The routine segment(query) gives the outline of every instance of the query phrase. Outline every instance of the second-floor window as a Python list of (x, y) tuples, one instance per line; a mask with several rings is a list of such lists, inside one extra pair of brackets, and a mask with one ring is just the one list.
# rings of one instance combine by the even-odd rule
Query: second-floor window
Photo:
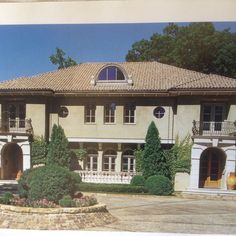
[(135, 112), (136, 108), (134, 104), (130, 103), (131, 104), (126, 104), (124, 107), (124, 123), (127, 124), (131, 124), (135, 123)]
[(104, 123), (115, 123), (115, 113), (116, 107), (115, 103), (113, 103), (105, 105), (104, 110)]
[(95, 116), (96, 106), (91, 104), (87, 105), (85, 107), (85, 123), (95, 123)]
[(222, 129), (222, 122), (224, 121), (225, 115), (225, 109), (224, 104), (219, 104), (215, 103), (217, 104), (205, 104), (203, 105), (202, 116), (202, 126), (203, 130), (210, 131), (221, 131)]
[(23, 103), (9, 103), (7, 107), (7, 111), (9, 122), (9, 126), (10, 130), (11, 128), (16, 129), (23, 128), (25, 127), (26, 109), (25, 104)]

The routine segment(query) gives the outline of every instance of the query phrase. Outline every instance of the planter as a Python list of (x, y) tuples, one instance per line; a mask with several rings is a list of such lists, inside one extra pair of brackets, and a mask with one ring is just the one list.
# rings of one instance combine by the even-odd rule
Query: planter
[(235, 172), (230, 172), (228, 176), (226, 181), (227, 185), (227, 189), (230, 190), (235, 190), (236, 188), (236, 179)]
[(0, 228), (22, 229), (57, 230), (75, 230), (88, 228), (93, 227), (100, 226), (114, 222), (117, 219), (111, 215), (107, 210), (105, 204), (98, 204), (93, 206), (88, 207), (74, 208), (39, 208), (23, 207), (8, 205), (0, 205)]

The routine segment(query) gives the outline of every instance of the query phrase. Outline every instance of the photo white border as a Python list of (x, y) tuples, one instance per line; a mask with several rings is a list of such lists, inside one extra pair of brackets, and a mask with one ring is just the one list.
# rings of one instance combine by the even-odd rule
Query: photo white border
[(0, 24), (55, 24), (100, 23), (134, 23), (167, 22), (182, 22), (205, 21), (236, 21), (236, 0), (113, 0), (103, 0), (97, 1), (91, 0), (83, 1), (64, 1), (42, 2), (38, 1), (30, 2), (0, 3)]
[[(26, 0), (25, 2), (16, 0), (16, 2), (4, 3), (0, 1), (0, 25), (35, 24), (79, 24), (112, 23), (150, 23), (173, 22), (188, 22), (211, 21), (236, 21), (236, 0), (123, 0), (77, 1), (58, 1), (46, 2), (34, 1), (30, 2)], [(122, 235), (144, 235), (191, 235), (189, 234), (147, 233), (122, 232), (112, 232), (80, 231), (79, 234), (88, 236), (111, 235), (115, 236)], [(12, 235), (22, 236), (31, 235), (41, 235), (42, 231), (20, 230), (0, 229), (0, 234), (5, 236)], [(78, 231), (46, 231), (46, 235), (78, 235)]]

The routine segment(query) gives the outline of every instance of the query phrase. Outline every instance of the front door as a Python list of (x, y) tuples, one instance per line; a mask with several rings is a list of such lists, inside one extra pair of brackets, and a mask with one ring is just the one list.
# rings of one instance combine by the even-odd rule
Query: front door
[(202, 188), (220, 188), (221, 186), (222, 173), (224, 168), (225, 162), (225, 156), (224, 152), (219, 149), (215, 148), (209, 148), (201, 154), (200, 164), (199, 187)]
[(203, 125), (202, 130), (203, 128), (203, 132), (214, 132), (221, 131), (222, 129), (222, 123), (224, 120), (225, 112), (224, 105), (222, 104), (204, 104), (203, 107), (203, 113), (202, 117)]

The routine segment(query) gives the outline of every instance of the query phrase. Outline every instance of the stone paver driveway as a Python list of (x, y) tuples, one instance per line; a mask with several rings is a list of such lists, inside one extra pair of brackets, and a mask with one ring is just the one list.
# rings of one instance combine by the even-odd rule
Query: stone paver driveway
[(219, 234), (236, 234), (236, 201), (215, 200), (193, 199), (189, 199), (178, 197), (143, 196), (139, 195), (98, 194), (96, 196), (100, 202), (107, 204), (107, 208), (117, 219), (117, 221), (103, 227), (92, 228), (89, 230), (106, 231), (120, 231), (143, 232), (156, 232), (179, 233)]

